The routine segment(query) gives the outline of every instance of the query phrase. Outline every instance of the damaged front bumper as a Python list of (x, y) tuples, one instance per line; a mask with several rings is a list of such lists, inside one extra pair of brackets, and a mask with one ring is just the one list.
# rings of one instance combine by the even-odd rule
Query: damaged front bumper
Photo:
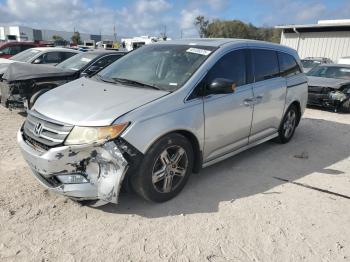
[[(100, 200), (98, 204), (110, 203), (118, 203), (118, 196), (126, 173), (129, 167), (127, 160), (123, 156), (122, 151), (114, 141), (109, 141), (102, 144), (66, 146), (53, 147), (48, 150), (44, 150), (24, 139), (22, 130), (19, 130), (17, 136), (18, 143), (21, 149), (24, 158), (29, 165), (33, 174), (40, 182), (44, 186), (50, 190), (63, 195), (79, 200)], [(85, 178), (78, 181), (73, 178)], [(61, 179), (65, 176), (70, 179)], [(61, 181), (69, 181), (69, 183), (64, 183)]]
[(327, 108), (331, 108), (338, 112), (339, 109), (347, 111), (350, 110), (350, 109), (347, 102), (350, 100), (350, 95), (349, 93), (345, 93), (341, 91), (335, 91), (331, 90), (327, 92), (310, 92), (310, 90), (309, 89), (308, 98), (308, 103), (309, 105), (320, 106)]

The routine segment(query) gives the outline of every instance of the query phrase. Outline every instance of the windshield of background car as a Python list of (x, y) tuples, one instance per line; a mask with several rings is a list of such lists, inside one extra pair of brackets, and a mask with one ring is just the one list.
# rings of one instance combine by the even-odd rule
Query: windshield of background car
[(56, 67), (63, 69), (67, 69), (77, 71), (81, 69), (86, 65), (96, 58), (100, 54), (88, 53), (83, 53), (74, 56), (56, 65)]
[(28, 50), (23, 51), (12, 57), (9, 59), (12, 60), (22, 62), (29, 62), (40, 53), (41, 53), (41, 51), (36, 49), (26, 49)]
[(187, 81), (216, 48), (207, 46), (182, 45), (162, 44), (149, 44), (151, 45), (146, 45), (132, 52), (121, 58), (103, 70), (98, 75), (99, 77), (117, 81), (118, 79), (134, 81), (163, 90), (172, 92), (183, 86)]
[(317, 66), (321, 64), (321, 62), (320, 61), (312, 60), (301, 60), (301, 62), (304, 68), (312, 68)]
[(349, 80), (350, 78), (350, 67), (336, 67), (334, 66), (330, 67), (324, 66), (320, 66), (313, 69), (307, 73), (308, 76), (312, 76), (329, 78), (344, 79)]

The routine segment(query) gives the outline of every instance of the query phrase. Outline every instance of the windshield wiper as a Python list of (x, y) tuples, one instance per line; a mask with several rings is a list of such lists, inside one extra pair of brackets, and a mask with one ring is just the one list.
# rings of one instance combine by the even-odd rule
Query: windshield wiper
[(154, 85), (149, 84), (140, 82), (138, 81), (128, 79), (120, 78), (111, 78), (116, 82), (120, 82), (118, 83), (133, 85), (142, 86), (158, 90), (162, 90), (162, 89)]
[(115, 81), (113, 79), (105, 78), (98, 74), (97, 73), (94, 77), (99, 80), (104, 82), (111, 83), (115, 84)]

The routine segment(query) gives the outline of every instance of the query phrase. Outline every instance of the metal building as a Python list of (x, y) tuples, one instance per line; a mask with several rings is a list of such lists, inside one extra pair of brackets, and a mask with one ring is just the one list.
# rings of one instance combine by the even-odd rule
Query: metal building
[(300, 58), (313, 57), (326, 57), (332, 59), (335, 63), (340, 58), (346, 56), (350, 56), (350, 19), (347, 20), (320, 20), (317, 24), (297, 25), (290, 25), (276, 26), (276, 28), (282, 29), (281, 44), (288, 46), (298, 51)]

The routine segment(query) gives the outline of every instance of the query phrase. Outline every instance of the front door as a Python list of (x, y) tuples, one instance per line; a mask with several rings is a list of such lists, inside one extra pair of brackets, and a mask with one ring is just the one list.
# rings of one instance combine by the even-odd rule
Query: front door
[(236, 84), (235, 92), (227, 94), (217, 94), (210, 92), (206, 88), (206, 95), (204, 99), (205, 133), (205, 141), (203, 158), (204, 162), (209, 161), (226, 154), (248, 144), (248, 139), (251, 126), (253, 109), (252, 105), (253, 93), (252, 84), (248, 83), (246, 71), (246, 54), (245, 50), (235, 50), (223, 56), (212, 68), (208, 73), (205, 81), (205, 85), (210, 84), (214, 79), (221, 78), (229, 79)]

